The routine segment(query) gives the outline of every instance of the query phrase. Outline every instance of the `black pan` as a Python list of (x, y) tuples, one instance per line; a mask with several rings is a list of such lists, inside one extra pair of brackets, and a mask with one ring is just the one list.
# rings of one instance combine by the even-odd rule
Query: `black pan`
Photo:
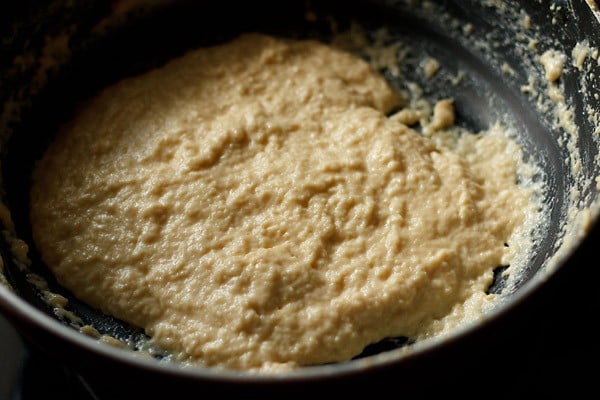
[[(47, 1), (3, 2), (0, 6), (0, 36), (2, 40), (0, 101), (5, 106), (0, 124), (2, 181), (2, 199), (10, 212), (13, 226), (3, 217), (4, 234), (0, 243), (3, 266), (0, 283), (0, 310), (14, 324), (30, 347), (71, 367), (103, 398), (164, 395), (189, 391), (199, 395), (216, 388), (221, 394), (313, 394), (332, 387), (341, 394), (352, 394), (360, 384), (426, 393), (438, 387), (428, 383), (432, 377), (447, 389), (461, 387), (464, 380), (472, 377), (498, 383), (506, 365), (518, 364), (513, 355), (536, 340), (524, 329), (530, 322), (530, 312), (538, 313), (548, 304), (555, 304), (557, 314), (590, 311), (589, 304), (574, 310), (560, 308), (566, 303), (547, 300), (557, 294), (559, 282), (588, 273), (590, 278), (576, 281), (586, 291), (593, 274), (588, 260), (598, 237), (597, 217), (598, 189), (595, 180), (600, 175), (598, 126), (593, 114), (600, 111), (600, 94), (595, 77), (600, 76), (600, 66), (592, 49), (600, 47), (600, 28), (594, 1), (493, 1), (461, 0), (432, 2), (410, 1), (228, 1), (83, 2)], [(541, 178), (548, 189), (543, 200), (548, 212), (539, 227), (543, 232), (516, 287), (505, 287), (500, 277), (489, 289), (507, 296), (507, 301), (481, 325), (464, 330), (442, 342), (415, 346), (404, 353), (397, 348), (407, 346), (405, 338), (391, 338), (368, 348), (352, 362), (304, 368), (297, 372), (273, 377), (182, 367), (165, 360), (161, 352), (147, 355), (143, 331), (91, 309), (57, 284), (36, 253), (28, 223), (28, 194), (31, 168), (62, 122), (67, 121), (77, 104), (117, 80), (149, 70), (192, 48), (221, 42), (246, 30), (327, 40), (336, 32), (326, 15), (335, 19), (338, 30), (358, 21), (371, 32), (386, 26), (396, 39), (410, 40), (413, 49), (402, 66), (403, 76), (423, 84), (427, 96), (453, 96), (459, 124), (476, 131), (499, 119), (523, 134), (518, 138), (527, 157), (542, 167)], [(557, 104), (547, 100), (543, 67), (537, 58), (547, 49), (557, 49), (569, 57), (559, 81), (573, 116), (572, 126), (560, 121)], [(453, 88), (441, 81), (423, 81), (416, 64), (423, 54), (435, 54), (449, 73), (465, 72)], [(43, 298), (43, 290), (34, 276), (42, 277), (51, 291), (68, 298), (68, 313), (58, 314)], [(109, 346), (77, 331), (84, 324), (130, 344), (131, 351)], [(31, 265), (24, 265), (14, 253), (14, 236), (28, 243)], [(572, 64), (572, 50), (585, 39), (592, 50), (579, 67)], [(583, 220), (589, 227), (569, 245), (563, 238), (579, 231)], [(50, 43), (55, 43), (53, 65), (44, 62)], [(68, 55), (61, 53), (60, 40), (68, 36)], [(565, 143), (577, 139), (577, 148), (573, 153)], [(320, 17), (306, 19), (307, 9)]]

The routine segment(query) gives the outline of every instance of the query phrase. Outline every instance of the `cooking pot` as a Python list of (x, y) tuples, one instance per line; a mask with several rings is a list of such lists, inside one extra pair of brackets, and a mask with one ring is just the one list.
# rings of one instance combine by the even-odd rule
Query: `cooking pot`
[[(595, 77), (600, 74), (598, 51), (600, 40), (597, 4), (593, 0), (533, 1), (452, 0), (433, 2), (404, 0), (203, 2), (185, 1), (91, 1), (48, 0), (0, 3), (1, 72), (0, 101), (3, 106), (0, 118), (0, 141), (2, 174), (0, 310), (14, 325), (28, 346), (73, 369), (99, 398), (142, 396), (153, 398), (181, 393), (231, 395), (314, 395), (333, 388), (339, 395), (353, 394), (362, 387), (389, 388), (405, 394), (431, 394), (443, 387), (445, 393), (473, 390), (470, 385), (485, 383), (487, 398), (500, 387), (527, 393), (540, 387), (530, 379), (527, 387), (520, 386), (527, 352), (566, 335), (569, 347), (591, 338), (577, 320), (598, 311), (597, 300), (584, 295), (594, 290), (595, 262), (589, 259), (598, 238), (598, 205), (600, 92)], [(325, 38), (357, 21), (372, 34), (385, 26), (391, 39), (409, 40), (413, 52), (402, 61), (402, 77), (421, 83), (428, 94), (454, 97), (458, 124), (477, 131), (498, 120), (514, 128), (527, 159), (542, 168), (538, 178), (545, 184), (542, 202), (546, 209), (535, 248), (515, 286), (505, 286), (499, 277), (493, 287), (505, 300), (480, 322), (459, 330), (447, 338), (411, 344), (393, 338), (373, 346), (350, 362), (309, 367), (276, 375), (261, 375), (178, 365), (145, 348), (146, 337), (142, 331), (92, 309), (59, 286), (37, 255), (28, 222), (28, 196), (31, 168), (62, 122), (66, 122), (78, 103), (113, 82), (154, 68), (190, 49), (223, 41), (242, 32), (256, 31), (299, 37)], [(415, 64), (423, 54), (432, 54), (459, 79), (450, 87), (434, 80), (424, 83)], [(558, 80), (548, 77), (539, 56), (550, 49), (566, 56)], [(83, 323), (131, 345), (127, 348), (115, 346), (79, 331)], [(66, 310), (46, 301), (48, 291), (68, 298)], [(566, 372), (538, 366), (550, 377), (564, 379)], [(541, 316), (546, 319), (542, 325), (534, 321)], [(27, 259), (22, 244), (28, 245)]]

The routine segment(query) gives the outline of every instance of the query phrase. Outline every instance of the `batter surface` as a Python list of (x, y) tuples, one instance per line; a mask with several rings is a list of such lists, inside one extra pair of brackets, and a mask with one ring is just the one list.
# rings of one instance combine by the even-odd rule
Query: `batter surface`
[[(360, 353), (366, 345), (387, 337), (404, 336), (417, 339), (435, 336), (478, 317), (495, 298), (486, 292), (496, 267), (511, 262), (510, 236), (524, 220), (530, 193), (516, 185), (516, 151), (502, 135), (469, 135), (451, 140), (432, 141), (403, 124), (402, 118), (385, 116), (400, 104), (392, 88), (360, 58), (318, 42), (283, 39), (247, 33), (227, 44), (196, 50), (142, 76), (127, 79), (107, 89), (86, 104), (52, 144), (35, 169), (31, 197), (31, 219), (35, 241), (43, 257), (61, 283), (80, 298), (107, 313), (144, 328), (157, 344), (175, 354), (179, 359), (214, 367), (266, 371), (347, 360)], [(439, 109), (451, 113), (451, 102), (444, 102)], [(433, 136), (444, 124), (430, 130)]]

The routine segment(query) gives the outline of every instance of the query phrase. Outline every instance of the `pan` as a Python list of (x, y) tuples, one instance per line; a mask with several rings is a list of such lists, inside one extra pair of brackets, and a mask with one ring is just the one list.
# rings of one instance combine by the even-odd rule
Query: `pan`
[[(595, 77), (600, 73), (598, 7), (594, 1), (522, 1), (450, 0), (438, 2), (400, 1), (262, 1), (242, 2), (144, 1), (49, 1), (7, 2), (0, 5), (2, 48), (0, 56), (2, 117), (0, 126), (2, 175), (0, 309), (22, 335), (27, 345), (71, 367), (101, 399), (144, 395), (152, 398), (179, 393), (238, 395), (264, 395), (315, 394), (334, 388), (339, 394), (351, 394), (365, 385), (426, 393), (436, 391), (431, 378), (447, 389), (463, 387), (464, 379), (498, 379), (515, 360), (506, 358), (534, 340), (515, 327), (527, 325), (532, 307), (544, 307), (542, 302), (563, 278), (591, 272), (588, 260), (597, 239), (598, 178), (600, 174), (598, 122), (600, 95)], [(148, 345), (148, 337), (142, 330), (95, 310), (61, 287), (39, 257), (32, 237), (28, 210), (32, 168), (57, 131), (82, 101), (120, 79), (144, 73), (192, 49), (223, 42), (247, 31), (328, 41), (335, 35), (358, 25), (373, 39), (384, 29), (386, 44), (411, 43), (399, 66), (403, 79), (421, 84), (425, 97), (445, 96), (454, 98), (457, 124), (475, 132), (500, 119), (516, 130), (525, 158), (541, 168), (538, 178), (545, 188), (541, 200), (545, 213), (535, 227), (540, 233), (519, 276), (509, 285), (499, 269), (490, 290), (506, 298), (482, 321), (440, 341), (413, 343), (405, 338), (390, 338), (365, 348), (364, 352), (348, 362), (303, 367), (298, 371), (270, 376), (179, 365), (165, 353)], [(433, 54), (444, 67), (445, 79), (427, 79), (420, 72), (423, 58)], [(551, 66), (542, 57), (548, 50), (564, 55), (557, 76), (551, 76)], [(393, 85), (403, 85), (389, 69), (381, 68)], [(93, 332), (82, 332), (82, 327), (93, 327)]]

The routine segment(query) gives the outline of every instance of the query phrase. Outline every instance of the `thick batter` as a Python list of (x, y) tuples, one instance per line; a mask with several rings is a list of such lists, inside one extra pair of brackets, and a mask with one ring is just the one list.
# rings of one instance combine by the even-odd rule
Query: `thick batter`
[[(402, 118), (389, 118), (385, 115), (400, 104), (392, 88), (361, 59), (315, 41), (293, 41), (248, 33), (227, 44), (197, 50), (158, 69), (112, 86), (84, 105), (38, 163), (31, 193), (31, 218), (35, 240), (44, 259), (62, 284), (83, 300), (109, 314), (144, 328), (158, 345), (173, 352), (179, 359), (214, 367), (269, 371), (351, 359), (369, 344), (390, 336), (431, 337), (478, 317), (495, 296), (486, 294), (495, 267), (511, 262), (510, 237), (523, 221), (529, 205), (529, 192), (516, 185), (516, 149), (501, 135), (468, 135), (447, 149), (402, 124)], [(444, 101), (428, 134), (443, 129), (453, 103)]]

